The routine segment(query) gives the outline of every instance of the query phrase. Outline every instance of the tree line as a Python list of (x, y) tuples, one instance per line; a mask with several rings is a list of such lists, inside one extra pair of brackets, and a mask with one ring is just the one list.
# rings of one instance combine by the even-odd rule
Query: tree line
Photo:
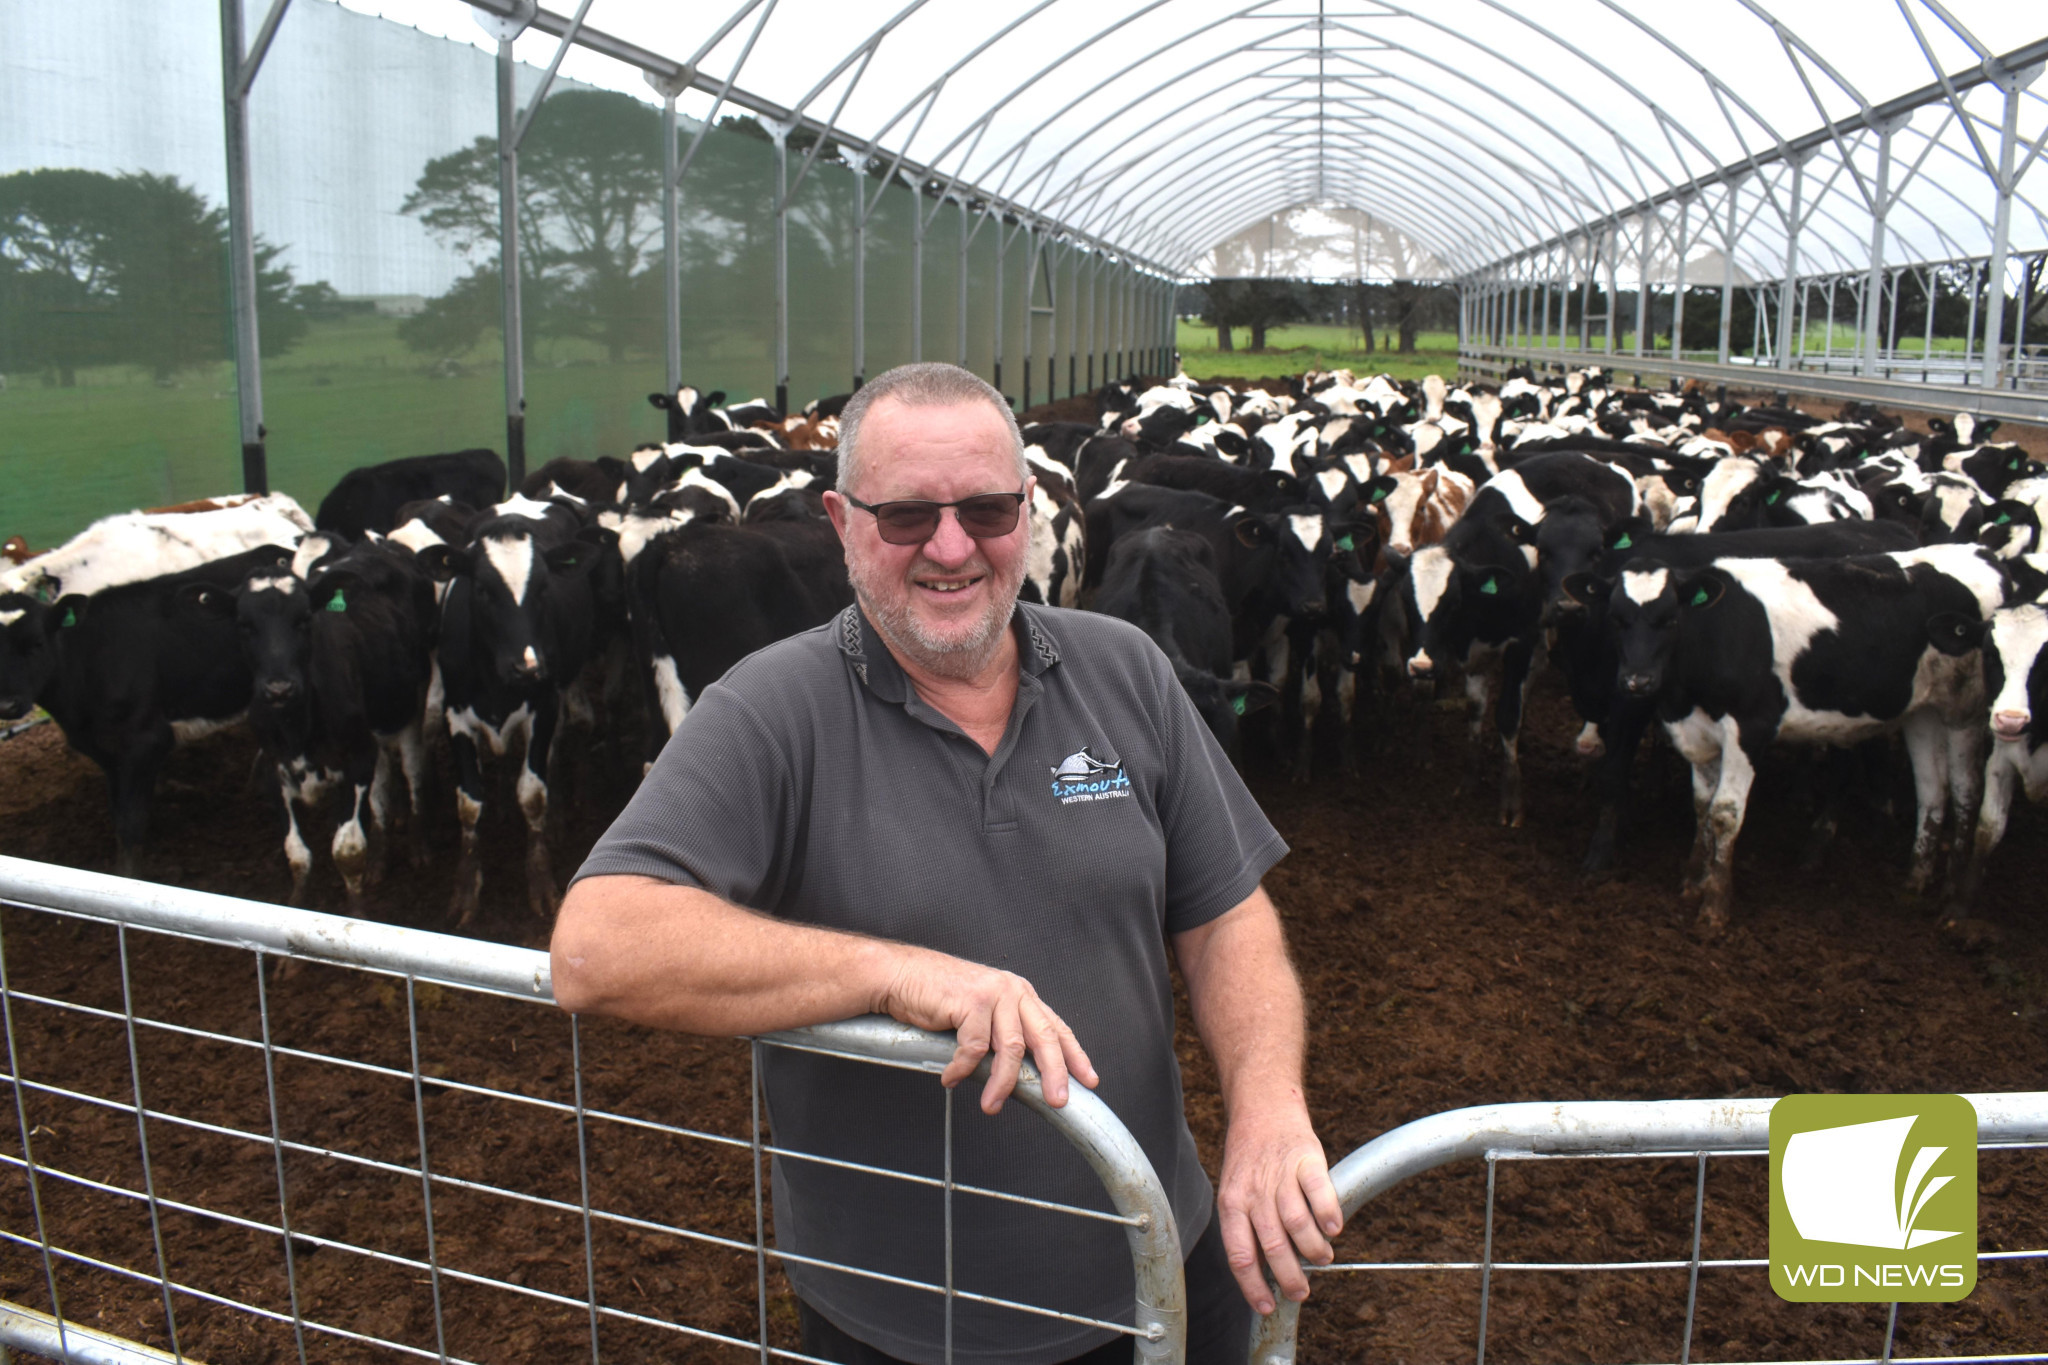
[[(134, 365), (167, 384), (177, 373), (228, 359), (233, 349), (229, 283), (229, 236), (226, 211), (175, 177), (141, 172), (116, 175), (75, 168), (45, 168), (0, 176), (0, 373), (37, 374), (68, 388), (85, 366)], [(255, 245), (261, 354), (282, 355), (303, 338), (310, 320), (340, 311), (336, 292), (325, 282), (300, 285), (280, 259), (283, 248), (259, 239)]]
[(1444, 286), (1417, 281), (1321, 283), (1281, 279), (1218, 278), (1180, 289), (1177, 306), (1181, 315), (1197, 317), (1217, 330), (1217, 350), (1234, 351), (1234, 329), (1250, 330), (1250, 350), (1265, 351), (1269, 330), (1294, 322), (1314, 322), (1348, 326), (1361, 331), (1365, 353), (1381, 348), (1412, 355), (1421, 330), (1456, 328), (1456, 292)]

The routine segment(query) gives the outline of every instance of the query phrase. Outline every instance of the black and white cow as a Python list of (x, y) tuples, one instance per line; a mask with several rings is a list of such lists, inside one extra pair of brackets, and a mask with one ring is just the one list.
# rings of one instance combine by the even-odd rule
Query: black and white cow
[(649, 766), (704, 689), (748, 655), (790, 635), (825, 622), (854, 600), (840, 543), (829, 521), (776, 520), (743, 526), (700, 520), (673, 527), (652, 538), (632, 561), (628, 584), (635, 655), (650, 718), (644, 763)]
[(1777, 740), (1845, 746), (1884, 732), (1903, 731), (1914, 774), (1919, 806), (1908, 886), (1923, 891), (1933, 874), (1946, 815), (1960, 846), (1982, 776), (1984, 690), (1982, 666), (1975, 654), (1953, 654), (1953, 620), (1984, 621), (2001, 605), (2004, 581), (1990, 557), (1973, 546), (1934, 546), (1912, 551), (1829, 560), (1721, 559), (1702, 569), (1678, 570), (1645, 559), (1622, 571), (1608, 603), (1619, 641), (1619, 684), (1634, 696), (1654, 698), (1658, 720), (1692, 767), (1697, 827), (1685, 890), (1701, 902), (1700, 923), (1710, 933), (1725, 927), (1732, 900), (1732, 860), (1759, 758)]
[(147, 836), (151, 798), (162, 763), (176, 745), (240, 721), (250, 704), (251, 676), (237, 643), (232, 597), (247, 574), (258, 569), (289, 573), (290, 548), (261, 546), (184, 570), (112, 587), (90, 596), (69, 594), (49, 603), (21, 593), (0, 594), (0, 721), (19, 719), (39, 704), (57, 721), (71, 747), (98, 763), (108, 778), (120, 875), (135, 876)]
[(1955, 903), (1963, 909), (1973, 904), (1992, 853), (2004, 837), (2017, 788), (2036, 804), (2048, 801), (2048, 642), (2048, 557), (2031, 556), (2007, 562), (2006, 601), (1986, 623), (1958, 616), (1941, 635), (1960, 649), (1981, 647), (1989, 705), (1990, 751), (1984, 767), (1982, 795), (1969, 862), (1956, 887)]
[(337, 532), (355, 541), (371, 530), (383, 534), (398, 525), (397, 512), (408, 503), (444, 496), (471, 506), (489, 506), (505, 495), (506, 469), (496, 451), (474, 448), (457, 452), (410, 457), (353, 469), (344, 474), (320, 504), (314, 520), (317, 529)]
[(528, 902), (535, 915), (551, 919), (558, 898), (546, 841), (549, 760), (566, 688), (600, 646), (606, 561), (616, 562), (616, 542), (610, 530), (587, 525), (572, 506), (517, 498), (497, 506), (472, 525), (467, 545), (429, 547), (423, 556), (436, 576), (450, 579), (443, 601), (438, 655), (458, 788), (456, 805), (464, 836), (451, 911), (455, 927), (465, 927), (476, 915), (482, 883), (477, 829), (484, 809), (483, 751), (502, 756), (510, 747), (524, 750), (515, 790), (528, 830)]
[(678, 387), (672, 394), (657, 392), (648, 395), (648, 403), (666, 413), (668, 442), (682, 442), (708, 432), (731, 429), (731, 423), (716, 411), (717, 405), (724, 402), (726, 395), (722, 390), (705, 393), (688, 384)]
[(1123, 537), (1111, 551), (1102, 586), (1093, 602), (1093, 610), (1130, 622), (1152, 638), (1169, 660), (1183, 689), (1226, 753), (1235, 754), (1238, 718), (1271, 702), (1278, 694), (1268, 683), (1232, 679), (1232, 622), (1209, 541), (1193, 533), (1155, 525)]
[(286, 568), (261, 568), (249, 574), (225, 608), (233, 613), (254, 684), (249, 721), (276, 772), (287, 819), (285, 854), (292, 877), (291, 905), (303, 905), (313, 856), (299, 830), (298, 807), (316, 808), (330, 788), (348, 795), (348, 814), (335, 829), (331, 849), (353, 915), (363, 912), (365, 882), (374, 882), (381, 862), (372, 863), (364, 813), (380, 834), (389, 827), (391, 760), (395, 755), (409, 791), (413, 863), (424, 866), (426, 761), (422, 727), (436, 621), (435, 584), (415, 555), (403, 547), (366, 541), (321, 564), (309, 581)]
[(1499, 696), (1493, 713), (1504, 757), (1500, 789), (1501, 823), (1518, 828), (1524, 819), (1519, 760), (1519, 729), (1535, 656), (1540, 643), (1544, 591), (1538, 568), (1537, 535), (1548, 505), (1562, 498), (1577, 498), (1593, 509), (1603, 528), (1639, 515), (1640, 497), (1628, 472), (1582, 454), (1553, 453), (1535, 456), (1490, 478), (1476, 493), (1440, 543), (1424, 547), (1405, 561), (1391, 554), (1388, 563), (1399, 573), (1398, 620), (1411, 642), (1405, 669), (1416, 682), (1433, 682), (1442, 670), (1463, 669), (1469, 712), (1469, 727), (1476, 764), (1493, 674), (1499, 672)]

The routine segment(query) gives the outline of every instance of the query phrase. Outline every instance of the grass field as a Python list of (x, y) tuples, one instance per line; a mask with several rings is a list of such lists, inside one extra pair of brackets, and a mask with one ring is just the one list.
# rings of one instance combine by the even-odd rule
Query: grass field
[(1419, 333), (1416, 353), (1404, 356), (1384, 347), (1365, 354), (1358, 329), (1332, 324), (1304, 324), (1270, 329), (1265, 351), (1249, 351), (1249, 328), (1234, 329), (1233, 338), (1239, 349), (1227, 352), (1216, 349), (1217, 329), (1184, 321), (1178, 324), (1177, 340), (1186, 372), (1193, 378), (1233, 377), (1247, 379), (1292, 376), (1309, 369), (1349, 368), (1358, 374), (1387, 373), (1399, 379), (1419, 379), (1431, 372), (1454, 378), (1457, 358), (1455, 333)]

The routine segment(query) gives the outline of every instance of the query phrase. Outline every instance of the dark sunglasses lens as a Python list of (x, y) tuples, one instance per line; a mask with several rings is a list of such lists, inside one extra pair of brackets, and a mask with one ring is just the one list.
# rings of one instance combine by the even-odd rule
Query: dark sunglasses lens
[(933, 503), (912, 501), (880, 504), (874, 508), (879, 533), (885, 542), (895, 544), (921, 544), (931, 538), (937, 528), (940, 512)]
[(966, 499), (957, 505), (962, 526), (971, 537), (988, 538), (1006, 535), (1014, 529), (1019, 518), (1020, 504), (1018, 499), (1008, 494), (997, 494)]

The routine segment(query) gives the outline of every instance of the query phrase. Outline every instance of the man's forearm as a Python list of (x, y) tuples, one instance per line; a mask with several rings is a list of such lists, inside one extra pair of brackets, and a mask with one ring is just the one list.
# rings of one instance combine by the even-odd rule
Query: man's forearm
[(724, 901), (708, 892), (638, 877), (605, 876), (577, 882), (562, 905), (551, 946), (556, 1001), (572, 1012), (608, 1015), (650, 1025), (713, 1036), (753, 1033), (842, 1019), (879, 1009), (904, 947), (886, 941), (774, 919)]
[(1177, 937), (1176, 947), (1196, 1026), (1217, 1067), (1227, 1117), (1243, 1108), (1286, 1096), (1302, 1102), (1302, 1072), (1305, 1043), (1305, 1012), (1299, 982), (1288, 959), (1278, 915), (1262, 890), (1244, 904), (1208, 925)]

